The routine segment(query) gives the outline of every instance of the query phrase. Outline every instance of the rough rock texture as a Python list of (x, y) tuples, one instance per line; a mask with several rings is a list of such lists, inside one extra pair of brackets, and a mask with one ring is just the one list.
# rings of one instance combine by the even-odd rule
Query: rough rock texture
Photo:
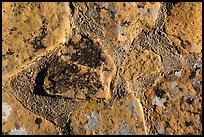
[(70, 117), (72, 129), (73, 134), (79, 135), (82, 134), (86, 134), (113, 135), (118, 135), (122, 134), (127, 135), (142, 134), (146, 134), (146, 130), (145, 128), (143, 111), (139, 100), (135, 98), (136, 97), (132, 94), (129, 95), (119, 100), (115, 100), (110, 102), (93, 100), (87, 103), (87, 105), (82, 109), (77, 110), (72, 113)]
[(47, 93), (51, 95), (59, 95), (71, 98), (79, 98), (83, 99), (96, 97), (99, 98), (107, 98), (109, 94), (110, 90), (110, 83), (112, 78), (116, 71), (116, 67), (114, 61), (110, 55), (109, 55), (104, 47), (98, 43), (94, 43), (92, 40), (85, 36), (78, 35), (81, 39), (76, 40), (76, 36), (69, 40), (67, 44), (57, 53), (57, 58), (49, 64), (46, 68), (47, 72), (44, 82), (43, 86)]
[[(4, 92), (5, 90), (14, 95), (14, 96), (24, 107), (38, 115), (42, 115), (48, 120), (54, 123), (63, 129), (65, 128), (70, 114), (73, 110), (83, 106), (84, 102), (72, 100), (67, 100), (66, 98), (59, 96), (53, 96), (47, 95), (42, 85), (44, 80), (43, 78), (46, 72), (45, 71), (46, 63), (48, 62), (43, 62), (44, 57), (43, 59), (39, 60), (40, 61), (35, 62), (29, 66), (31, 68), (27, 68), (18, 73), (14, 76), (10, 77), (8, 81), (4, 83), (3, 88)], [(49, 59), (53, 59), (55, 57), (50, 57), (48, 56)], [(65, 131), (63, 130), (63, 132), (67, 132)]]
[(62, 42), (66, 35), (71, 33), (70, 30), (69, 18), (70, 14), (68, 7), (68, 3), (57, 3), (47, 2), (43, 3), (37, 2), (32, 3), (28, 2), (19, 2), (13, 3), (7, 2), (3, 2), (2, 7), (2, 25), (3, 29), (2, 34), (2, 58), (3, 62), (2, 71), (5, 79), (8, 74), (8, 78), (16, 69), (22, 68), (23, 64), (28, 63), (34, 59), (34, 58), (50, 49), (51, 49), (57, 46)]
[[(20, 131), (21, 131), (21, 135), (24, 134), (38, 134), (45, 135), (60, 134), (60, 132), (58, 128), (52, 123), (44, 118), (43, 116), (34, 114), (30, 111), (22, 106), (12, 95), (13, 94), (7, 93), (9, 92), (5, 93), (3, 91), (2, 97), (3, 95), (3, 102), (6, 102), (8, 106), (12, 108), (10, 111), (9, 116), (6, 123), (2, 125), (2, 127), (4, 130), (5, 134), (16, 134), (19, 129), (22, 128)], [(17, 131), (15, 130), (16, 128), (17, 130)], [(22, 131), (23, 128), (23, 133)], [(4, 107), (4, 104), (3, 105)]]
[(128, 44), (132, 43), (133, 39), (138, 36), (139, 33), (144, 29), (153, 27), (158, 15), (158, 11), (160, 7), (160, 3), (158, 2), (148, 3), (150, 2), (144, 3), (146, 2), (123, 2), (119, 3), (115, 2), (99, 2), (87, 3), (83, 2), (83, 3), (79, 2), (81, 3), (74, 3), (74, 5), (76, 5), (80, 12), (83, 12), (83, 15), (86, 19), (89, 18), (91, 19), (99, 25), (104, 28), (104, 37), (105, 37), (113, 42), (120, 42)]
[(156, 72), (160, 71), (162, 66), (161, 65), (161, 59), (159, 55), (155, 54), (155, 53), (148, 50), (144, 50), (144, 51), (135, 55), (136, 54), (131, 55), (131, 52), (129, 58), (130, 59), (127, 59), (124, 65), (124, 79), (128, 81), (129, 80), (133, 79), (135, 80), (139, 78), (140, 77), (147, 77), (155, 73)]
[(145, 92), (146, 100), (142, 101), (144, 108), (145, 113), (147, 113), (146, 117), (147, 121), (152, 121), (146, 124), (151, 128), (150, 132), (153, 134), (157, 133), (160, 134), (200, 134), (202, 131), (201, 127), (202, 125), (202, 103), (201, 105), (202, 99), (202, 90), (201, 92), (202, 86), (202, 79), (200, 69), (195, 73), (197, 74), (193, 79), (189, 79), (190, 73), (189, 69), (181, 69), (182, 76), (178, 77), (174, 73), (170, 74), (167, 78), (162, 79), (153, 89), (148, 90)]
[[(187, 52), (187, 53), (191, 52), (190, 53), (196, 52), (194, 53), (200, 53), (202, 48), (202, 28), (201, 30), (202, 24), (202, 4), (201, 4), (194, 2), (190, 2), (188, 3), (179, 3), (174, 6), (167, 14), (167, 15), (164, 26), (165, 30), (166, 34), (167, 32), (168, 37), (172, 42), (179, 50), (183, 54)], [(186, 9), (184, 10), (179, 10), (181, 9)]]
[(152, 135), (165, 134), (189, 134), (202, 135), (202, 38), (202, 13), (202, 4), (198, 2), (181, 3), (177, 2), (110, 2), (39, 2), (3, 2), (2, 7), (3, 18), (2, 25), (2, 73), (3, 77), (2, 94), (2, 134), (31, 134), (98, 135), (141, 135), (148, 134)]

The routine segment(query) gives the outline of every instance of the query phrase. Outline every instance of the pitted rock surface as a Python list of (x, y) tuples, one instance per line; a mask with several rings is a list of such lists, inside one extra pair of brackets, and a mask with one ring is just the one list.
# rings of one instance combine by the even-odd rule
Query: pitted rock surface
[[(185, 2), (187, 3), (178, 3), (168, 12), (169, 16), (167, 16), (167, 17), (164, 24), (165, 30), (168, 36), (168, 37), (181, 53), (181, 54), (192, 53), (200, 53), (202, 48), (202, 30), (200, 29), (202, 26), (202, 4), (197, 2), (189, 2), (191, 3)], [(185, 10), (179, 10), (181, 9), (187, 9)]]
[(8, 77), (13, 74), (14, 71), (21, 70), (24, 65), (33, 61), (36, 57), (57, 46), (62, 42), (66, 35), (71, 33), (69, 21), (69, 16), (70, 14), (68, 6), (67, 8), (68, 3), (40, 2), (2, 2), (2, 27), (4, 28), (2, 32), (2, 54), (3, 66), (2, 66), (4, 78)]
[[(133, 39), (138, 36), (140, 32), (144, 29), (152, 28), (154, 26), (159, 12), (158, 12), (161, 4), (158, 2), (148, 3), (150, 2), (124, 2), (120, 3), (114, 2), (99, 2), (95, 3), (87, 2), (89, 3), (84, 2), (80, 3), (76, 2), (78, 3), (73, 3), (74, 7), (80, 11), (83, 11), (83, 16), (87, 18), (86, 19), (90, 18), (91, 19), (101, 27), (97, 28), (94, 29), (96, 29), (103, 28), (100, 30), (104, 29), (104, 37), (105, 37), (113, 42), (119, 42), (128, 44), (132, 43)], [(82, 16), (76, 16), (79, 18)]]
[(3, 17), (2, 28), (2, 56), (3, 64), (2, 71), (3, 113), (2, 134), (52, 134), (75, 135), (125, 135), (148, 134), (152, 135), (185, 134), (193, 134), (198, 135), (202, 134), (202, 43), (202, 19), (202, 3), (198, 2), (127, 2), (58, 2), (54, 3), (40, 2), (25, 2), (21, 3), (11, 2), (3, 2), (2, 13)]
[(73, 37), (73, 39), (70, 39), (68, 43), (57, 53), (57, 58), (48, 65), (47, 70), (47, 74), (46, 74), (43, 86), (48, 95), (59, 95), (71, 98), (79, 98), (83, 99), (96, 97), (97, 98), (102, 98), (104, 99), (108, 97), (110, 90), (110, 83), (115, 73), (116, 67), (111, 57), (99, 43), (95, 43), (90, 39), (88, 37), (82, 36), (78, 33), (78, 37), (82, 37), (76, 43), (76, 37)]

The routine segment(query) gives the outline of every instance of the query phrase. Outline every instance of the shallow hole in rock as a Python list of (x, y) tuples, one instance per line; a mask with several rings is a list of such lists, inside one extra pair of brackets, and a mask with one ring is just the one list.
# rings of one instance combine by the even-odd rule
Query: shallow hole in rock
[(196, 74), (196, 70), (193, 70), (189, 76), (190, 80), (191, 79), (195, 78)]
[(40, 125), (42, 123), (42, 119), (40, 118), (36, 118), (35, 123), (35, 124)]
[(188, 128), (190, 126), (193, 125), (193, 121), (188, 122), (187, 120), (185, 123)]
[(156, 91), (155, 92), (158, 97), (163, 98), (165, 96), (166, 92), (164, 90), (156, 89)]
[(194, 99), (193, 98), (189, 98), (185, 101), (189, 104), (193, 104), (194, 103)]
[(164, 102), (164, 106), (168, 106), (168, 102)]

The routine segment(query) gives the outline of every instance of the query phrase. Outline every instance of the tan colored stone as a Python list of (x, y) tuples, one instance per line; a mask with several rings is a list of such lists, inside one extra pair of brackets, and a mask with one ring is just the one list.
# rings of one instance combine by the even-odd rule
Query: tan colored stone
[(162, 66), (161, 64), (161, 60), (160, 56), (151, 51), (147, 50), (142, 51), (142, 52), (135, 55), (136, 54), (132, 52), (131, 55), (127, 59), (124, 64), (124, 76), (123, 76), (125, 80), (135, 80), (140, 77), (145, 77), (150, 76), (150, 75), (160, 71)]
[[(28, 134), (39, 135), (58, 135), (60, 132), (58, 128), (52, 123), (41, 116), (39, 116), (33, 113), (29, 110), (25, 108), (24, 107), (24, 106), (15, 99), (11, 94), (7, 92), (3, 92), (2, 95), (3, 102), (5, 102), (10, 105), (12, 109), (11, 112), (10, 116), (9, 116), (7, 121), (2, 125), (2, 132), (7, 133), (9, 133), (11, 130), (12, 129), (16, 127), (19, 128), (21, 127), (27, 130)], [(37, 124), (35, 122), (37, 118), (41, 118), (43, 123)]]
[[(189, 76), (191, 73), (190, 68), (184, 68), (180, 71), (182, 72), (180, 77), (176, 77), (172, 75), (175, 73), (171, 74), (165, 78), (161, 79), (159, 83), (155, 86), (153, 91), (151, 91), (151, 89), (144, 92), (146, 98), (145, 100), (141, 99), (143, 103), (143, 108), (147, 110), (147, 112), (145, 111), (148, 116), (144, 116), (146, 117), (146, 121), (154, 121), (149, 125), (153, 126), (162, 121), (163, 122), (168, 123), (169, 126), (168, 126), (164, 128), (165, 134), (189, 134), (187, 133), (194, 134), (200, 134), (202, 130), (200, 130), (202, 125), (200, 122), (201, 116), (201, 110), (202, 108), (198, 100), (202, 101), (201, 97), (203, 93), (199, 92), (201, 88), (201, 84), (197, 84), (197, 92), (193, 86), (193, 82), (196, 81), (201, 81), (200, 76), (201, 76), (198, 72), (197, 74), (194, 78), (190, 79)], [(164, 102), (164, 106), (153, 106), (151, 102), (145, 101), (147, 100), (151, 100), (156, 96), (161, 96), (164, 100), (166, 97), (166, 105)], [(201, 71), (201, 68), (196, 71)], [(149, 123), (147, 123), (148, 127)]]
[(5, 56), (3, 60), (3, 70), (4, 79), (12, 73), (17, 69), (19, 69), (24, 65), (32, 60), (39, 55), (54, 47), (55, 47), (61, 43), (67, 34), (71, 34), (70, 30), (69, 19), (70, 12), (68, 7), (68, 3), (40, 2), (42, 3), (36, 2), (3, 2), (2, 5), (2, 51)]
[(82, 10), (82, 11), (86, 13), (87, 16), (94, 19), (97, 23), (105, 28), (105, 36), (113, 42), (132, 43), (133, 39), (138, 36), (139, 33), (144, 29), (148, 29), (153, 27), (155, 22), (158, 15), (158, 11), (160, 7), (160, 3), (158, 2), (99, 2), (95, 3), (91, 2), (86, 2), (88, 3), (77, 3)]
[[(146, 134), (146, 129), (144, 121), (143, 112), (139, 99), (136, 99), (133, 94), (130, 94), (120, 100), (114, 100), (113, 103), (109, 104), (109, 105), (105, 102), (98, 102), (94, 101), (94, 100), (90, 102), (82, 109), (74, 111), (71, 116), (71, 121), (72, 121), (71, 125), (73, 129), (74, 134), (84, 134), (88, 135), (93, 134), (97, 134), (101, 135), (106, 134), (110, 135), (117, 134), (127, 135), (130, 134)], [(86, 123), (83, 122), (86, 121)]]
[(164, 26), (167, 34), (169, 38), (174, 44), (174, 45), (178, 47), (181, 53), (200, 53), (202, 48), (202, 3), (200, 2), (186, 2), (184, 3), (177, 3), (171, 10), (165, 21)]
[[(67, 45), (62, 46), (62, 47), (57, 55), (56, 60), (51, 62), (48, 68), (47, 73), (45, 77), (43, 86), (48, 95), (58, 95), (70, 98), (81, 98), (79, 99), (94, 98), (107, 99), (110, 94), (110, 84), (116, 72), (116, 65), (113, 58), (104, 46), (96, 42), (94, 42), (90, 39), (85, 37), (79, 34), (70, 39)], [(83, 42), (79, 41), (81, 38)]]
[[(63, 3), (59, 2), (55, 3), (34, 2), (17, 3), (13, 2), (9, 3), (4, 2), (2, 10), (3, 18), (2, 25), (3, 29), (2, 34), (3, 83), (2, 87), (3, 93), (2, 134), (66, 134), (97, 135), (106, 134), (111, 135), (142, 134), (202, 134), (202, 65), (201, 56), (202, 18), (202, 3), (188, 3), (134, 2), (87, 2), (79, 3), (75, 2)], [(156, 23), (163, 24), (164, 16), (164, 29), (159, 28)], [(36, 118), (41, 118), (43, 122), (36, 122)], [(169, 9), (166, 15), (165, 8)], [(173, 9), (169, 8), (172, 3)], [(72, 36), (68, 36), (72, 31)], [(9, 77), (9, 81), (4, 80)], [(161, 32), (163, 30), (166, 35)]]

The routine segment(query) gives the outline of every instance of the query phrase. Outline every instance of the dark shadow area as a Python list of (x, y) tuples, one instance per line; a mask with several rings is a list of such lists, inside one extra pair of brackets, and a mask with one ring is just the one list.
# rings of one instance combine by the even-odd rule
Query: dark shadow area
[(63, 135), (73, 135), (73, 130), (71, 126), (71, 120), (69, 118), (69, 120), (66, 124), (65, 122), (65, 126), (62, 130)]
[(75, 11), (75, 8), (72, 1), (71, 3), (70, 1), (69, 6), (71, 10), (71, 14), (74, 15)]
[(34, 88), (34, 94), (38, 95), (42, 95), (43, 96), (48, 95), (43, 87), (44, 81), (44, 79), (47, 73), (47, 68), (45, 68), (41, 70), (38, 74), (35, 80), (36, 84), (36, 86)]

